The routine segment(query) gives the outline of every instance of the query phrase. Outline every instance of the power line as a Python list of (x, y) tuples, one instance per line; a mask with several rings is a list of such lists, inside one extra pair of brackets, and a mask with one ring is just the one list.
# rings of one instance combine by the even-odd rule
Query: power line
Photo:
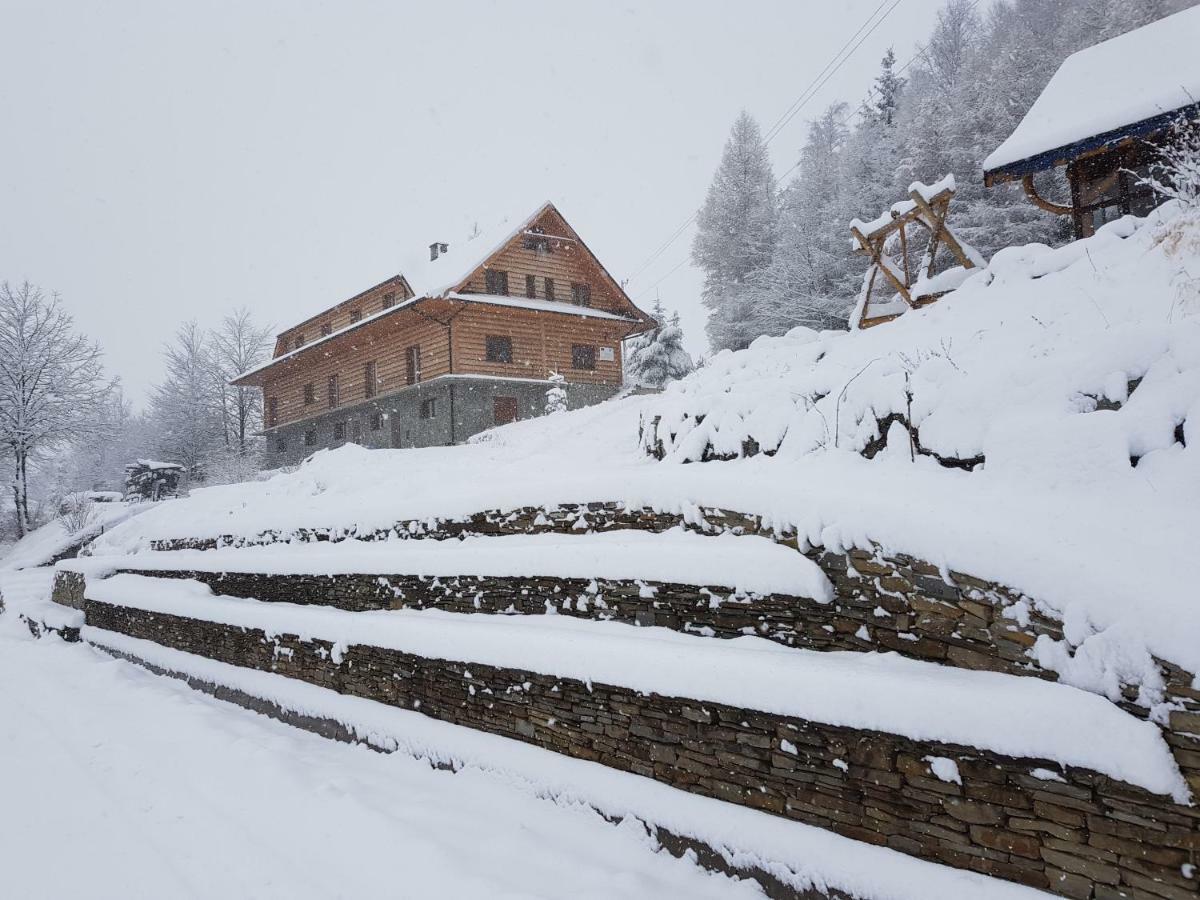
[[(807, 104), (820, 89), (845, 64), (861, 45), (883, 22), (903, 0), (882, 0), (878, 5), (797, 98), (784, 112), (764, 137), (764, 144), (768, 145)], [(627, 280), (632, 281), (647, 269), (682, 236), (699, 215), (697, 210), (691, 214), (671, 235), (650, 254)], [(682, 262), (671, 269), (672, 273), (682, 266)], [(887, 6), (882, 16), (876, 17)]]
[(846, 55), (842, 57), (835, 67), (816, 82), (802, 102), (787, 113), (778, 126), (763, 142), (768, 145), (779, 133), (807, 104), (816, 94), (840, 69), (866, 40), (900, 4), (903, 0), (890, 0), (891, 4), (881, 17), (861, 36)]
[(769, 143), (785, 124), (788, 118), (798, 107), (802, 106), (816, 82), (822, 77), (861, 33), (880, 11), (891, 0), (882, 0), (879, 4), (856, 31), (837, 52), (800, 95), (784, 112), (771, 127), (764, 138), (764, 143)]
[(635, 300), (641, 298), (666, 280), (689, 261), (689, 257), (686, 256), (651, 285), (635, 296)]

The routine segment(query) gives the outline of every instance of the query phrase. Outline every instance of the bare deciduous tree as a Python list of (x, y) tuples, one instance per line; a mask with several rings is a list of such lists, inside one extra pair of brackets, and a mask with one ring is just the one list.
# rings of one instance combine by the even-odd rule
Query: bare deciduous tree
[(104, 379), (100, 347), (76, 332), (71, 316), (63, 310), (56, 294), (47, 298), (38, 287), (26, 282), (16, 286), (0, 282), (0, 444), (6, 453), (12, 474), (11, 486), (18, 537), (25, 535), (31, 527), (28, 491), (30, 469), (38, 457), (91, 436), (101, 418), (95, 411), (108, 401), (114, 385)]
[(250, 451), (250, 438), (254, 430), (261, 425), (262, 407), (261, 392), (254, 388), (230, 386), (229, 382), (238, 375), (264, 362), (268, 357), (272, 329), (255, 324), (248, 309), (243, 307), (223, 319), (221, 324), (211, 335), (211, 345), (219, 385), (227, 448), (244, 457)]

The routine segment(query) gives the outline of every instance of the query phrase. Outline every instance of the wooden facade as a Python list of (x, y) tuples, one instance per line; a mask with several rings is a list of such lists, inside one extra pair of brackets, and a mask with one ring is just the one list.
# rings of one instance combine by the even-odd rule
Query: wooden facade
[[(278, 334), (273, 361), (236, 379), (235, 384), (260, 386), (264, 392), (265, 428), (269, 434), (343, 410), (377, 406), (386, 398), (449, 376), (486, 383), (503, 382), (543, 384), (552, 372), (563, 374), (569, 385), (616, 391), (622, 383), (622, 340), (653, 325), (652, 319), (636, 307), (553, 206), (548, 203), (474, 268), (459, 275), (447, 268), (452, 285), (433, 296), (416, 294), (403, 272)], [(475, 420), (500, 423), (520, 416), (516, 397), (473, 392), (466, 401), (488, 405)], [(354, 437), (344, 426), (320, 437), (317, 447)], [(420, 407), (422, 417), (436, 407)]]

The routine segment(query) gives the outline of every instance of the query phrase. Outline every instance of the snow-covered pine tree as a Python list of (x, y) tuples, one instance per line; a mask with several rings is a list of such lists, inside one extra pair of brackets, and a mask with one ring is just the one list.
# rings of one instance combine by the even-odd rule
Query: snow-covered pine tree
[(852, 207), (846, 195), (844, 148), (848, 137), (846, 104), (838, 103), (828, 108), (811, 124), (796, 176), (781, 194), (777, 244), (769, 265), (754, 275), (750, 295), (756, 313), (757, 334), (781, 334), (798, 325), (820, 328), (837, 327), (844, 319), (861, 265), (847, 250), (843, 223), (858, 212), (846, 213)]
[(874, 83), (874, 99), (871, 110), (876, 121), (889, 127), (893, 125), (899, 102), (906, 80), (895, 72), (896, 60), (894, 49), (890, 47), (881, 61), (881, 70)]
[(632, 383), (648, 387), (661, 388), (670, 381), (679, 379), (691, 373), (695, 367), (691, 357), (682, 346), (683, 335), (677, 311), (668, 319), (660, 298), (656, 298), (653, 313), (658, 326), (651, 332), (643, 336), (639, 345), (632, 349), (627, 360), (627, 372)]
[(558, 372), (551, 372), (547, 380), (552, 386), (546, 392), (544, 411), (546, 415), (567, 411), (568, 405), (567, 392), (565, 386), (566, 378)]
[(722, 159), (697, 218), (698, 228), (692, 249), (692, 259), (706, 274), (701, 300), (711, 313), (706, 330), (714, 349), (745, 347), (762, 332), (756, 310), (749, 297), (749, 286), (753, 275), (769, 265), (776, 239), (776, 210), (775, 181), (766, 147), (757, 122), (744, 110), (735, 122), (725, 146)]

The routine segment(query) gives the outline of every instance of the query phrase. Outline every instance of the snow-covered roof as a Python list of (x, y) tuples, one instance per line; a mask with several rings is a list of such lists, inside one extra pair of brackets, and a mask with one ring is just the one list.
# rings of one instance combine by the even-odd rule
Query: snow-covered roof
[(135, 463), (128, 465), (124, 468), (129, 469), (140, 467), (156, 470), (183, 470), (184, 466), (177, 463), (160, 461), (156, 460), (138, 458)]
[(1044, 155), (1070, 150), (1081, 151), (1096, 145), (1124, 136), (1129, 128), (1161, 117), (1165, 121), (1172, 113), (1200, 102), (1200, 56), (1195, 52), (1200, 43), (1200, 5), (1072, 54), (1064, 61), (1011, 136), (986, 158), (982, 166), (988, 176), (1001, 169), (1017, 169), (1001, 173), (1014, 176), (1044, 169), (1060, 162), (1063, 156), (1040, 159)]
[(276, 364), (295, 357), (355, 329), (363, 327), (376, 320), (410, 307), (424, 299), (441, 298), (635, 323), (640, 319), (564, 302), (539, 300), (510, 296), (456, 293), (455, 289), (477, 269), (513, 239), (527, 229), (554, 204), (545, 200), (527, 216), (519, 220), (508, 218), (457, 243), (450, 242), (447, 249), (439, 254), (436, 260), (429, 259), (427, 254), (415, 254), (405, 260), (399, 276), (403, 278), (412, 292), (413, 297), (342, 327), (241, 373), (231, 381), (235, 384)]
[(439, 254), (437, 260), (429, 260), (427, 252), (416, 253), (404, 260), (401, 273), (416, 297), (439, 297), (454, 289), (492, 255), (520, 233), (526, 229), (553, 204), (546, 200), (536, 207), (531, 214), (519, 220), (505, 218), (491, 227), (459, 242), (450, 242), (447, 250)]

